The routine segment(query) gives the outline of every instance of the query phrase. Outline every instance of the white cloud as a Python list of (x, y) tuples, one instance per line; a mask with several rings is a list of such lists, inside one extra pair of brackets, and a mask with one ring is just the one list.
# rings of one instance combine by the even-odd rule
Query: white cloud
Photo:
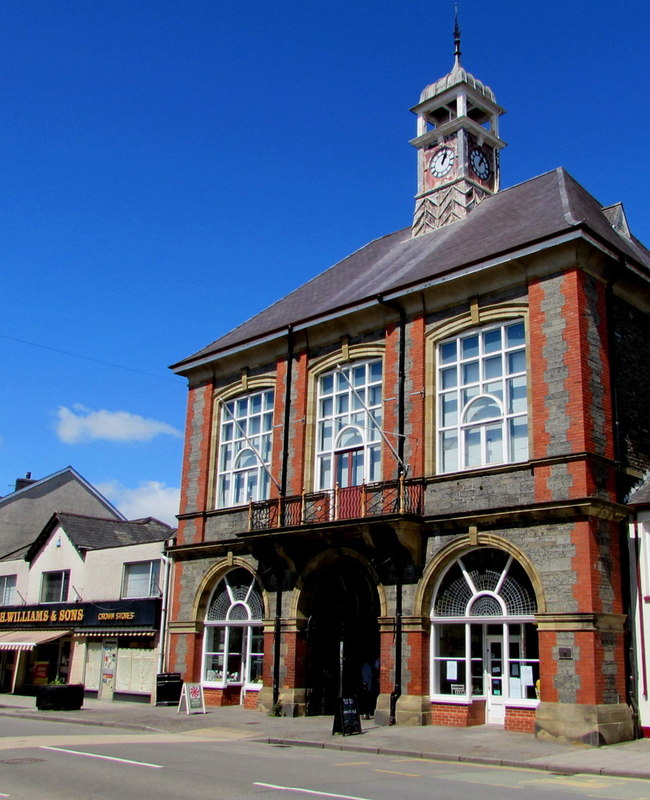
[(56, 430), (60, 440), (68, 444), (75, 444), (99, 439), (113, 441), (148, 441), (160, 434), (182, 437), (182, 432), (167, 423), (124, 411), (90, 410), (76, 403), (71, 409), (64, 406), (58, 407)]
[(170, 487), (161, 482), (155, 481), (142, 482), (137, 488), (129, 488), (114, 480), (95, 484), (98, 491), (114, 504), (128, 519), (137, 519), (151, 516), (174, 526), (177, 525), (176, 515), (179, 509), (180, 488)]

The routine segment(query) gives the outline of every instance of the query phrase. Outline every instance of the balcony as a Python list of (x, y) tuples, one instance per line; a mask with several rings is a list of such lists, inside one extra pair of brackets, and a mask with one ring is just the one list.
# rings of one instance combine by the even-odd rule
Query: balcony
[(422, 515), (423, 509), (424, 483), (420, 480), (407, 480), (403, 479), (321, 491), (249, 503), (249, 530), (254, 531), (316, 524), (344, 520), (362, 519), (400, 515)]

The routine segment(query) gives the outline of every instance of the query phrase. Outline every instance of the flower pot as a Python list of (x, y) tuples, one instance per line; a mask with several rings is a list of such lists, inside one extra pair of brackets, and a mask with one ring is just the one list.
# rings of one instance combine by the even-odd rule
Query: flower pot
[(38, 687), (36, 697), (36, 707), (40, 710), (77, 710), (82, 707), (84, 698), (84, 684), (65, 684), (61, 685), (53, 684)]

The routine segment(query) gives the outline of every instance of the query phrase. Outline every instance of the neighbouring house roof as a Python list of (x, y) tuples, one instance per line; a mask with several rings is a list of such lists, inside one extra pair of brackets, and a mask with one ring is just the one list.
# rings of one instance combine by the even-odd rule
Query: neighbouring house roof
[(628, 504), (635, 507), (646, 506), (650, 506), (650, 476), (644, 480), (644, 482), (633, 491), (628, 500)]
[(174, 534), (175, 528), (152, 517), (130, 521), (106, 519), (68, 513), (55, 513), (28, 550), (25, 559), (30, 562), (43, 546), (56, 526), (60, 525), (79, 552), (166, 541)]
[(61, 511), (100, 516), (124, 521), (125, 517), (98, 491), (73, 468), (69, 466), (44, 478), (36, 480), (12, 493), (0, 498), (0, 559), (15, 558), (22, 558), (27, 550), (34, 541), (54, 512)]
[(650, 272), (650, 252), (635, 238), (615, 230), (600, 204), (561, 167), (486, 198), (466, 218), (414, 238), (409, 227), (373, 241), (196, 353), (170, 367), (181, 374), (234, 348), (248, 346), (286, 331), (289, 325), (297, 326), (314, 324), (328, 315), (375, 301), (378, 296), (396, 296), (483, 267), (533, 246), (540, 247), (549, 246), (563, 235), (587, 235), (645, 272)]

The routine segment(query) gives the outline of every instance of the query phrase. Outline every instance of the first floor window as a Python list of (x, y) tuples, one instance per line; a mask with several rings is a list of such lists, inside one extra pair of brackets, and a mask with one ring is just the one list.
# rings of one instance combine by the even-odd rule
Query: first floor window
[(524, 461), (528, 456), (527, 374), (524, 324), (522, 319), (484, 327), (441, 342), (437, 349), (437, 426), (438, 436), (437, 453), (438, 471), (444, 473), (485, 466)]
[(224, 508), (245, 504), (251, 500), (258, 501), (269, 497), (271, 481), (270, 476), (274, 395), (273, 390), (262, 390), (223, 403), (221, 408), (217, 473), (217, 508)]
[(205, 622), (203, 680), (223, 685), (262, 684), (263, 644), (263, 601), (253, 576), (244, 569), (235, 569), (226, 575), (219, 583), (208, 606)]
[(12, 575), (0, 576), (0, 605), (13, 605), (16, 601), (16, 583), (17, 575)]
[(156, 560), (128, 563), (124, 565), (124, 570), (122, 592), (122, 598), (133, 598), (156, 597), (160, 596), (161, 592), (159, 587), (160, 565), (160, 560)]
[(381, 474), (382, 376), (382, 359), (376, 359), (352, 364), (321, 375), (318, 381), (316, 448), (316, 489), (346, 488), (381, 480)]
[(70, 570), (60, 571), (44, 572), (42, 576), (41, 593), (40, 602), (45, 603), (49, 603), (66, 602), (68, 598)]

